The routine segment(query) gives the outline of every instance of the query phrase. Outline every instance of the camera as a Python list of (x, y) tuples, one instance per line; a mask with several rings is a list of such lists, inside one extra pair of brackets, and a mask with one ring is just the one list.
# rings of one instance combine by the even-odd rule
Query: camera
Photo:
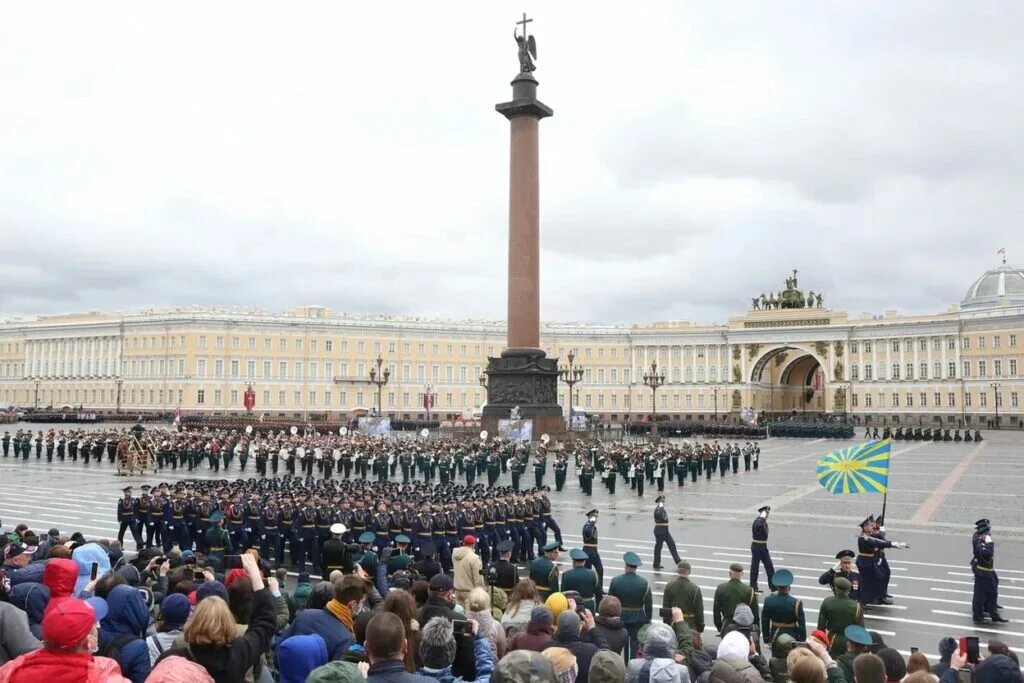
[(672, 625), (673, 619), (672, 608), (660, 608), (659, 613), (662, 619), (665, 624)]
[(228, 569), (238, 569), (242, 568), (242, 561), (240, 555), (225, 555), (223, 559), (223, 568)]

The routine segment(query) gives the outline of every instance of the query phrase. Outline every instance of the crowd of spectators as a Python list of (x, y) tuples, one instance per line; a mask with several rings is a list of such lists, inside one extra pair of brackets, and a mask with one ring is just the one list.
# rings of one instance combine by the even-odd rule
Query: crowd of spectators
[(394, 587), (356, 566), (353, 573), (336, 572), (320, 582), (303, 573), (293, 585), (283, 570), (270, 571), (254, 549), (238, 557), (237, 566), (216, 572), (199, 554), (153, 549), (126, 555), (116, 542), (51, 529), (41, 537), (22, 524), (2, 537), (3, 565), (0, 574), (0, 683), (46, 682), (216, 683), (361, 683), (555, 683), (1023, 683), (1017, 654), (995, 639), (970, 663), (951, 636), (937, 643), (938, 661), (932, 662), (918, 651), (907, 658), (860, 625), (847, 626), (842, 647), (820, 629), (802, 643), (785, 634), (762, 644), (762, 633), (745, 627), (750, 619), (737, 611), (711, 645), (676, 606), (641, 627), (635, 656), (629, 659), (629, 634), (619, 599), (604, 596), (595, 615), (572, 593), (553, 593), (543, 601), (532, 581), (523, 578), (511, 591), (477, 586), (457, 592), (454, 578), (441, 572)]

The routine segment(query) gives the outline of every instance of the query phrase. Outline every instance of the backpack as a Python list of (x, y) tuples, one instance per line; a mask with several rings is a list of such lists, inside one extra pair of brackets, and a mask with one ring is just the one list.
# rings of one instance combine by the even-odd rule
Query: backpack
[(120, 652), (123, 647), (136, 640), (140, 640), (136, 636), (129, 634), (124, 634), (119, 636), (105, 646), (101, 647), (97, 654), (101, 656), (109, 658), (120, 663)]

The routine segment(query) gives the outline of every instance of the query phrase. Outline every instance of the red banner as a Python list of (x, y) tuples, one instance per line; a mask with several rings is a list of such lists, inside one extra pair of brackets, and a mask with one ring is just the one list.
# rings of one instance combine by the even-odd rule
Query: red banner
[(251, 411), (255, 405), (255, 391), (250, 387), (244, 392), (244, 406), (247, 411)]

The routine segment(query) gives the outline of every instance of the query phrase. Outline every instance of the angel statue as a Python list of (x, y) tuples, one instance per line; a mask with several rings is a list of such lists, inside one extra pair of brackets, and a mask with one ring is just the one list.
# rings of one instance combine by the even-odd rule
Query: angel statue
[(518, 54), (521, 73), (529, 73), (535, 71), (536, 67), (534, 61), (537, 57), (537, 53), (535, 37), (532, 35), (527, 36), (525, 32), (525, 24), (524, 26), (524, 34), (520, 36), (517, 29), (514, 30), (514, 36), (518, 46)]

